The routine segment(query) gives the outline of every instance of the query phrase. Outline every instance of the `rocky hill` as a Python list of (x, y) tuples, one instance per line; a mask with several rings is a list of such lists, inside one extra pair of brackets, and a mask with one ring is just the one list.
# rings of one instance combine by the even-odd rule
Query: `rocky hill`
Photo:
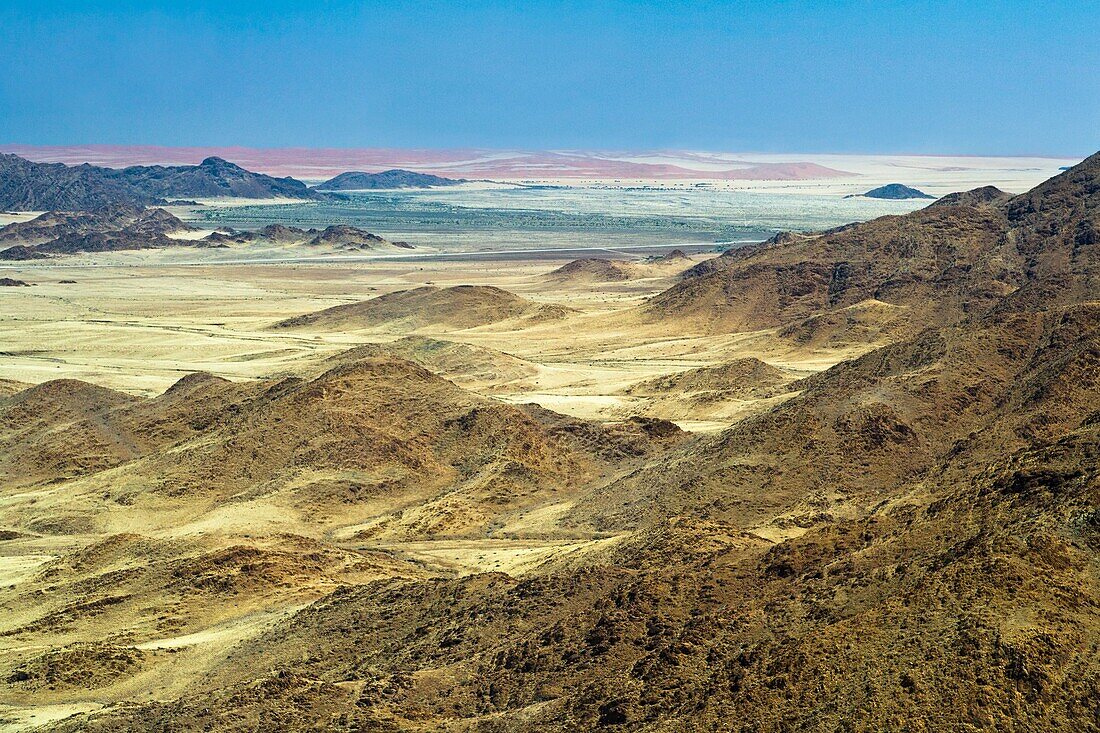
[(869, 300), (903, 307), (914, 328), (955, 321), (965, 313), (986, 308), (1024, 283), (1024, 257), (1008, 237), (1010, 225), (1004, 206), (968, 203), (934, 206), (903, 216), (888, 216), (813, 237), (798, 237), (731, 250), (701, 272), (653, 298), (643, 310), (645, 319), (676, 319), (695, 328), (722, 331), (743, 331), (771, 328)]
[(386, 326), (412, 330), (429, 326), (453, 329), (465, 329), (517, 318), (541, 319), (562, 317), (561, 308), (537, 304), (502, 289), (489, 286), (462, 285), (446, 288), (427, 286), (394, 292), (364, 301), (342, 305), (275, 323), (276, 328), (312, 328), (324, 330), (351, 330)]
[(328, 246), (340, 249), (354, 249), (367, 250), (376, 248), (380, 246), (391, 246), (406, 249), (412, 249), (412, 246), (404, 242), (391, 242), (380, 236), (350, 225), (331, 225), (313, 236), (308, 243), (313, 246)]
[(127, 206), (110, 206), (90, 211), (64, 212), (47, 212), (29, 221), (11, 224), (0, 229), (0, 244), (20, 242), (0, 250), (0, 260), (19, 260), (42, 259), (49, 255), (158, 248), (178, 246), (187, 242), (170, 238), (168, 234), (190, 231), (191, 227), (172, 214), (160, 208), (145, 209)]
[(563, 285), (578, 284), (613, 283), (649, 277), (664, 277), (678, 274), (692, 264), (691, 259), (680, 250), (674, 250), (664, 255), (651, 257), (640, 260), (627, 260), (600, 258), (583, 258), (574, 260), (551, 271), (544, 276), (547, 281)]
[(1012, 195), (993, 186), (985, 186), (968, 191), (952, 193), (942, 197), (929, 206), (933, 207), (959, 205), (979, 205), (984, 204), (995, 205), (1003, 202), (1012, 197)]
[(104, 168), (111, 176), (124, 181), (141, 191), (156, 197), (168, 198), (199, 198), (222, 197), (257, 198), (287, 198), (296, 199), (311, 198), (315, 196), (304, 184), (290, 177), (278, 178), (248, 171), (241, 167), (218, 157), (208, 157), (197, 166), (135, 166), (117, 170)]
[(464, 183), (465, 179), (454, 179), (399, 169), (392, 169), (377, 173), (368, 173), (355, 171), (342, 173), (316, 186), (315, 189), (320, 191), (327, 190), (335, 191), (350, 190), (425, 188), (440, 186), (450, 186)]
[(568, 263), (548, 273), (546, 277), (553, 280), (611, 282), (629, 280), (634, 276), (631, 266), (625, 262), (600, 258), (582, 258)]
[(711, 395), (715, 398), (746, 397), (770, 394), (794, 380), (782, 370), (754, 358), (743, 358), (715, 366), (698, 367), (666, 376), (646, 380), (632, 386), (624, 392), (633, 395), (664, 396), (684, 394)]
[(114, 169), (89, 165), (69, 166), (62, 164), (35, 163), (11, 154), (0, 154), (0, 208), (11, 210), (54, 210), (75, 211), (120, 205), (141, 207), (168, 203), (166, 199), (227, 196), (250, 198), (311, 198), (317, 195), (300, 182), (290, 178), (278, 178), (251, 172), (220, 158), (211, 157), (194, 166), (136, 166)]
[[(898, 183), (892, 183), (872, 189), (857, 196), (872, 198), (893, 200), (916, 199), (932, 199), (936, 198), (917, 189)], [(847, 196), (850, 198), (855, 196)]]
[(322, 230), (314, 228), (306, 229), (278, 224), (271, 224), (256, 230), (239, 231), (235, 230), (215, 231), (205, 237), (203, 241), (212, 245), (229, 244), (243, 244), (253, 242), (267, 242), (277, 244), (307, 244), (311, 246), (323, 246), (341, 250), (370, 250), (380, 248), (393, 247), (401, 249), (413, 249), (413, 245), (403, 242), (391, 242), (380, 236), (354, 226), (342, 224), (331, 225)]
[(333, 359), (343, 362), (371, 357), (389, 356), (409, 360), (445, 378), (460, 384), (486, 384), (497, 388), (510, 382), (533, 377), (538, 373), (537, 365), (506, 353), (484, 347), (421, 336), (408, 336), (392, 342), (364, 345), (340, 354)]
[[(0, 242), (32, 245), (50, 241), (64, 235), (109, 231), (121, 229), (133, 222), (144, 210), (140, 207), (121, 205), (112, 205), (88, 211), (48, 211), (31, 220), (20, 222), (14, 222), (0, 228)], [(183, 223), (177, 219), (179, 229), (184, 227)]]

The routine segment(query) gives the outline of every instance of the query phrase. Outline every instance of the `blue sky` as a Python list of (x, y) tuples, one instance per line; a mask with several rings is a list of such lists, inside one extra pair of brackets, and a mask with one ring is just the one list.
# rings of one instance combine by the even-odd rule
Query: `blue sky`
[(906, 2), (583, 3), (567, 2), (234, 2), (31, 2), (0, 0), (0, 142), (35, 144), (121, 144), (358, 147), (687, 148), (746, 151), (1089, 154), (1100, 146), (1100, 6), (1091, 2)]

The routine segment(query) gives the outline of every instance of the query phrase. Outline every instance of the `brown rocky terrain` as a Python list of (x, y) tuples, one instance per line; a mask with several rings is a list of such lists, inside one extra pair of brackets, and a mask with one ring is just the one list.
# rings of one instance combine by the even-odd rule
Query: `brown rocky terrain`
[(524, 318), (536, 320), (556, 319), (565, 313), (561, 307), (537, 304), (502, 289), (490, 286), (461, 285), (447, 288), (428, 286), (386, 294), (366, 301), (341, 305), (279, 322), (275, 328), (293, 328), (308, 327), (335, 330), (363, 329), (382, 326), (411, 330), (430, 325), (460, 329), (471, 328), (510, 319)]
[[(597, 354), (624, 327), (656, 334), (652, 349), (691, 329), (706, 343), (729, 344), (730, 358), (632, 381), (625, 396), (757, 400), (758, 408), (717, 433), (688, 434), (663, 419), (588, 422), (533, 405), (507, 404), (434, 374), (473, 384), (531, 368), (544, 375), (554, 369), (486, 347), (418, 337), (357, 347), (263, 379), (242, 382), (192, 374), (156, 398), (141, 398), (74, 380), (0, 386), (0, 462), (6, 583), (0, 584), (0, 692), (6, 705), (88, 705), (46, 727), (55, 731), (504, 731), (1097, 730), (1100, 669), (1100, 153), (1022, 196), (974, 191), (917, 211), (809, 236), (791, 235), (725, 254), (589, 337)], [(279, 330), (338, 336), (355, 329), (411, 330), (424, 325), (496, 336), (547, 307), (497, 288), (464, 286), (405, 290), (283, 321)], [(745, 349), (763, 343), (859, 353), (813, 374), (751, 356)]]
[(633, 270), (628, 263), (613, 260), (598, 258), (585, 258), (572, 261), (548, 273), (547, 278), (557, 280), (580, 281), (601, 281), (606, 282), (627, 280), (634, 276)]
[(782, 370), (757, 359), (749, 357), (715, 366), (694, 368), (681, 372), (644, 381), (628, 388), (627, 393), (662, 396), (679, 393), (712, 393), (718, 395), (735, 395), (756, 396), (762, 394), (769, 394), (794, 380)]
[(914, 328), (955, 320), (966, 313), (984, 310), (1022, 284), (1024, 258), (1008, 239), (1009, 221), (1003, 209), (991, 206), (964, 204), (923, 209), (910, 215), (884, 217), (842, 231), (780, 245), (762, 245), (748, 251), (734, 250), (724, 268), (691, 278), (656, 297), (646, 306), (644, 315), (650, 319), (679, 319), (699, 328), (720, 331), (743, 331), (774, 327), (871, 300), (904, 307)]
[(681, 250), (674, 250), (666, 254), (635, 261), (600, 258), (584, 258), (572, 261), (548, 273), (545, 277), (547, 282), (561, 285), (623, 282), (640, 278), (669, 276), (676, 274), (692, 265), (691, 261)]
[(503, 352), (468, 344), (421, 336), (407, 336), (392, 342), (377, 344), (368, 344), (340, 353), (334, 360), (344, 362), (368, 357), (393, 356), (411, 361), (445, 378), (462, 384), (467, 382), (480, 385), (498, 386), (522, 379), (528, 379), (538, 373), (537, 365)]

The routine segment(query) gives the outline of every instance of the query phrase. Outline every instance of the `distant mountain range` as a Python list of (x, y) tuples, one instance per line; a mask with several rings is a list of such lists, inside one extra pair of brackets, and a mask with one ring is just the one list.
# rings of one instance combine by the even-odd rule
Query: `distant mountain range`
[(278, 178), (252, 172), (218, 157), (208, 157), (198, 165), (170, 166), (135, 166), (119, 169), (107, 168), (86, 164), (71, 166), (59, 163), (36, 163), (12, 154), (0, 154), (0, 208), (11, 210), (87, 210), (116, 205), (142, 206), (163, 205), (173, 198), (199, 198), (222, 197), (311, 199), (320, 195), (293, 178)]
[(300, 244), (339, 250), (360, 251), (381, 248), (413, 249), (408, 242), (393, 242), (360, 228), (344, 224), (335, 224), (323, 229), (305, 229), (279, 224), (271, 224), (254, 231), (218, 230), (200, 239), (173, 237), (176, 233), (193, 232), (197, 230), (164, 209), (116, 205), (88, 211), (48, 211), (29, 221), (12, 223), (0, 228), (0, 261), (21, 261), (47, 259), (55, 255), (180, 247), (218, 247), (255, 242), (274, 244)]
[(425, 188), (436, 186), (450, 186), (465, 182), (467, 179), (455, 179), (401, 169), (391, 169), (377, 173), (370, 173), (354, 171), (342, 173), (327, 181), (316, 186), (315, 190), (347, 190)]
[(413, 170), (451, 178), (506, 180), (549, 179), (731, 180), (815, 180), (851, 177), (856, 173), (835, 168), (828, 162), (815, 162), (813, 154), (795, 161), (786, 156), (736, 155), (698, 151), (620, 151), (568, 150), (554, 151), (490, 149), (284, 148), (122, 146), (98, 145), (60, 146), (37, 146), (0, 144), (2, 150), (32, 159), (77, 164), (85, 161), (120, 168), (136, 165), (188, 165), (210, 156), (226, 157), (249, 169), (273, 174), (325, 180), (345, 171)]

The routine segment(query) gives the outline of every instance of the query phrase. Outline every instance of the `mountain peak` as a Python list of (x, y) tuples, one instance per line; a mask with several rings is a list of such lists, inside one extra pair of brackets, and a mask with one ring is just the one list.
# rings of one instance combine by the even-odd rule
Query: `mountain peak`
[(940, 207), (954, 205), (972, 205), (995, 204), (1011, 198), (1010, 194), (994, 186), (990, 185), (965, 191), (949, 193), (934, 202), (929, 207)]
[(241, 167), (222, 158), (215, 156), (211, 156), (206, 158), (200, 163), (200, 167), (207, 168), (239, 169), (243, 170)]

